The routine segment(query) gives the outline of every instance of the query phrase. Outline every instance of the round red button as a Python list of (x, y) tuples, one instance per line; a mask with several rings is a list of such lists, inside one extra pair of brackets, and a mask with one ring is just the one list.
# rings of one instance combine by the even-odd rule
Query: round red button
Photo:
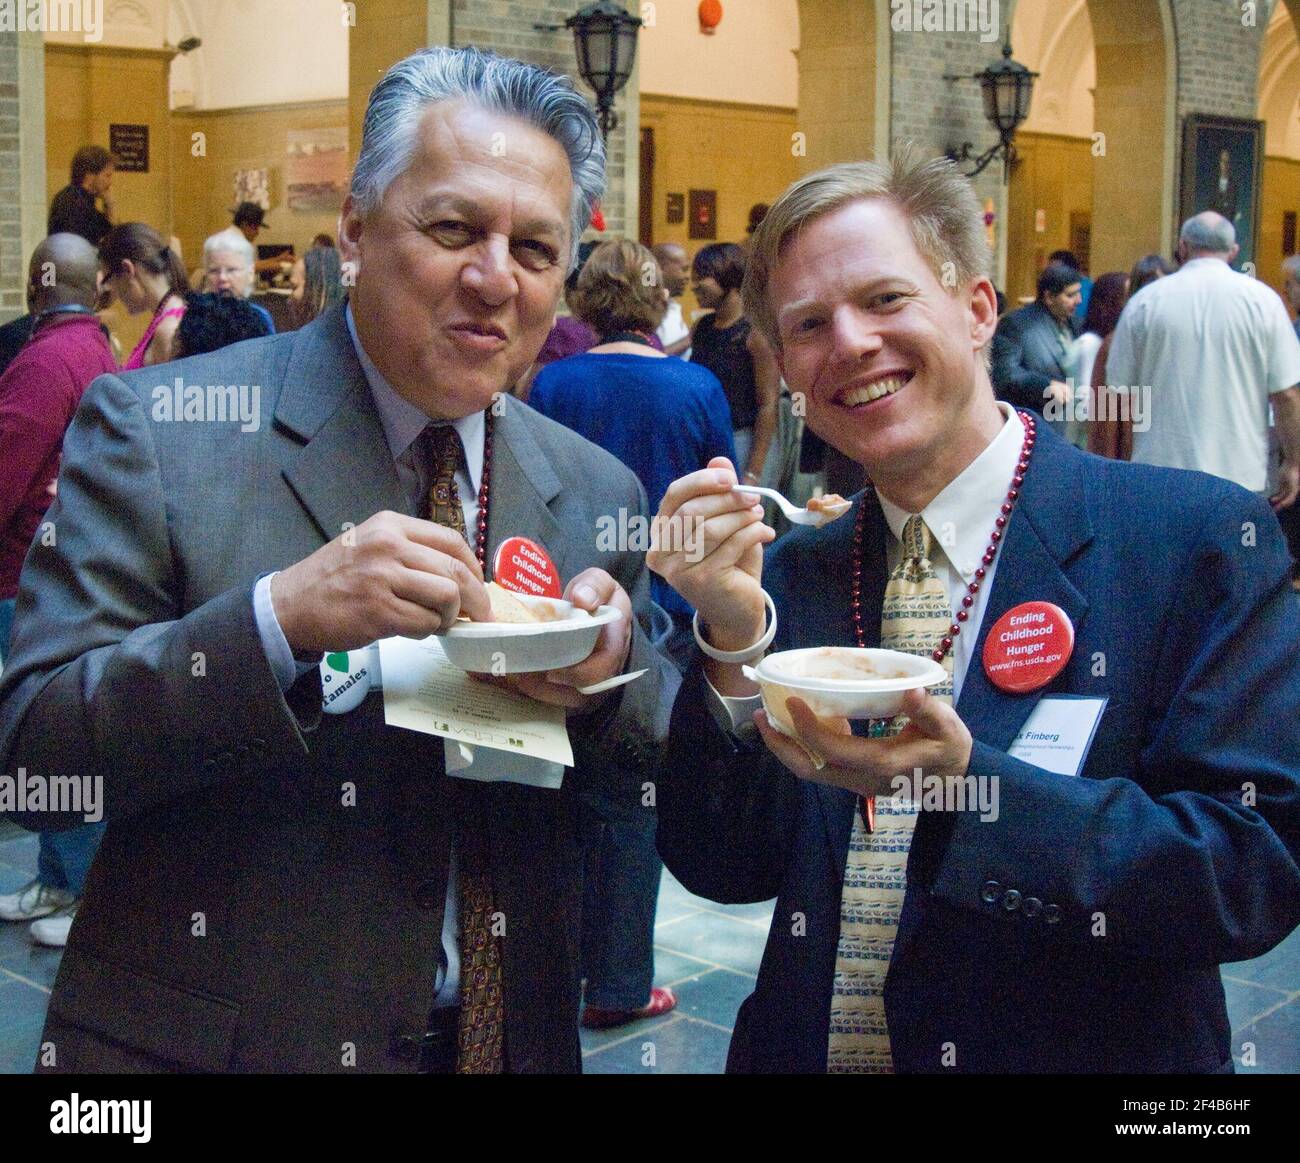
[(559, 599), (562, 595), (558, 571), (545, 549), (537, 543), (522, 537), (511, 537), (501, 543), (493, 559), (493, 579), (504, 588), (520, 593)]
[(1055, 604), (1036, 601), (1015, 606), (998, 619), (986, 637), (983, 650), (983, 664), (989, 680), (998, 688), (1009, 693), (1026, 693), (1044, 687), (1064, 669), (1074, 648), (1074, 628), (1068, 615)]

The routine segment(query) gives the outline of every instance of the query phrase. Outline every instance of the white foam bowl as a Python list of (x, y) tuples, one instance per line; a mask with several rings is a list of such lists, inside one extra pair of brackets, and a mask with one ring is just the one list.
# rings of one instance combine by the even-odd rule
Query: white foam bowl
[(521, 594), (513, 594), (525, 606), (546, 608), (563, 615), (559, 620), (535, 623), (508, 623), (459, 621), (441, 635), (439, 639), (450, 663), (468, 672), (491, 674), (531, 673), (568, 667), (586, 659), (594, 651), (602, 626), (621, 619), (622, 613), (613, 606), (602, 606), (593, 614), (560, 600)]
[[(789, 698), (796, 696), (805, 701), (818, 718), (887, 719), (900, 713), (904, 696), (908, 690), (936, 685), (948, 678), (944, 667), (931, 658), (878, 648), (817, 647), (772, 653), (760, 661), (757, 667), (743, 667), (746, 677), (759, 684), (764, 708), (772, 724), (786, 735), (796, 734), (786, 705)], [(901, 677), (879, 678), (860, 677), (846, 678), (828, 677), (845, 667), (865, 666)]]

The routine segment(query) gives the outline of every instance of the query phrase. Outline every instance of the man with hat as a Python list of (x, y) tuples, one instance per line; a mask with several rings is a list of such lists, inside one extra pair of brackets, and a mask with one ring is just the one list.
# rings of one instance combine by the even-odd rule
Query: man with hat
[[(233, 227), (241, 232), (251, 245), (256, 245), (256, 239), (261, 230), (266, 228), (264, 208), (254, 202), (242, 201), (233, 212)], [(255, 260), (254, 270), (257, 275), (272, 273), (279, 270), (284, 263), (291, 260), (293, 254), (292, 247), (287, 247), (273, 256)]]

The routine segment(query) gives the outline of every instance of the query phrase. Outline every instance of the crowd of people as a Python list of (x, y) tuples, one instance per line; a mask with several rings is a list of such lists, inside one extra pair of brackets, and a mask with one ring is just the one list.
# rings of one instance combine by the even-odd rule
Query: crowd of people
[[(99, 374), (152, 367), (276, 332), (270, 311), (250, 299), (258, 272), (278, 271), (290, 264), (292, 319), (301, 326), (342, 300), (344, 293), (338, 252), (329, 236), (320, 235), (296, 262), (289, 253), (258, 263), (252, 243), (264, 223), (263, 209), (249, 202), (235, 207), (231, 226), (205, 239), (202, 266), (192, 276), (186, 273), (178, 245), (144, 222), (113, 223), (110, 193), (116, 161), (102, 146), (86, 146), (73, 155), (70, 182), (50, 203), (49, 234), (31, 256), (27, 289), (28, 313), (0, 328), (0, 527), (3, 531), (3, 560), (0, 564), (0, 667), (7, 655), (22, 563), (56, 493), (63, 436), (87, 387)], [(0, 895), (0, 920), (30, 922), (33, 941), (58, 948), (65, 944), (103, 828), (99, 823), (41, 837), (38, 876), (14, 893)], [(145, 331), (124, 359), (105, 313), (115, 302), (130, 316), (146, 316)]]
[[(1091, 281), (1078, 257), (1066, 250), (1054, 251), (1038, 280), (1036, 300), (1001, 317), (992, 345), (992, 378), (998, 398), (1035, 411), (1068, 441), (1100, 455), (1149, 464), (1203, 471), (1233, 481), (1270, 501), (1286, 533), (1294, 560), (1293, 583), (1300, 590), (1300, 412), (1294, 388), (1300, 380), (1300, 318), (1292, 319), (1282, 299), (1264, 284), (1230, 266), (1239, 253), (1233, 224), (1213, 211), (1205, 211), (1183, 223), (1174, 262), (1152, 253), (1138, 259), (1130, 272), (1108, 272)], [(1300, 317), (1300, 298), (1294, 289), (1295, 255), (1287, 261), (1287, 299)]]
[[(250, 297), (264, 212), (244, 206), (205, 244), (198, 290), (175, 245), (145, 223), (111, 223), (111, 155), (81, 150), (30, 267), (28, 334), (1, 378), (0, 766), (103, 780), (107, 827), (50, 808), (10, 812), (42, 837), (37, 877), (0, 901), (0, 919), (32, 922), (34, 940), (67, 947), (46, 1020), (58, 1070), (569, 1071), (580, 1068), (578, 1025), (607, 1028), (665, 1014), (677, 999), (654, 981), (653, 928), (663, 863), (692, 891), (720, 902), (779, 901), (754, 993), (740, 1008), (728, 1066), (740, 1071), (1222, 1071), (1232, 1066), (1219, 963), (1260, 955), (1300, 923), (1300, 623), (1279, 521), (1300, 491), (1300, 335), (1275, 292), (1235, 271), (1232, 226), (1208, 211), (1183, 224), (1175, 267), (1156, 255), (1091, 281), (1068, 251), (1050, 257), (1032, 304), (1001, 314), (980, 203), (953, 163), (910, 156), (827, 167), (753, 210), (746, 241), (648, 248), (627, 238), (581, 243), (603, 189), (604, 148), (595, 115), (565, 79), (474, 49), (427, 49), (393, 66), (373, 91), (340, 230), (292, 263), (299, 329), (278, 337)], [(575, 760), (562, 784), (492, 774), (492, 751), (388, 727), (378, 687), (340, 714), (323, 697), (323, 667), (387, 638), (439, 635), (461, 617), (488, 619), (492, 548), (517, 535), (543, 543), (577, 608), (617, 610), (583, 663), (490, 681), (563, 712)], [(794, 697), (779, 728), (750, 671), (771, 650), (882, 647), (931, 658), (943, 672), (887, 723), (821, 719)], [(253, 426), (148, 422), (152, 368), (178, 358), (186, 381), (259, 385), (268, 422)], [(1037, 685), (1005, 686), (979, 644), (1016, 619), (1051, 618), (1064, 652)], [(744, 487), (764, 484), (797, 498), (827, 488), (853, 495), (849, 515), (790, 532)], [(918, 773), (999, 788), (1000, 812), (930, 811), (897, 783)], [(120, 362), (99, 314), (108, 296), (149, 324)], [(603, 544), (594, 531), (612, 518), (661, 530), (650, 544)], [(1078, 742), (1068, 770), (1023, 742), (1055, 727)], [(679, 301), (689, 284), (701, 311), (688, 320)]]

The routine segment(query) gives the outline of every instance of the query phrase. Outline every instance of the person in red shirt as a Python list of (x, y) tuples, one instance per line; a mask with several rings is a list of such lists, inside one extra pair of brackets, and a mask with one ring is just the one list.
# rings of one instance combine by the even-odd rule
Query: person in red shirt
[[(97, 251), (88, 241), (74, 233), (57, 233), (45, 239), (34, 251), (29, 270), (28, 301), (34, 318), (31, 336), (0, 378), (0, 662), (6, 656), (14, 618), (19, 576), (30, 545), (44, 536), (42, 525), (54, 495), (64, 434), (88, 385), (97, 375), (118, 370), (112, 352), (94, 310), (99, 288)], [(69, 831), (42, 834), (37, 878), (14, 893), (0, 896), (0, 920), (33, 921), (32, 935), (40, 944), (64, 945), (84, 882), (102, 833), (102, 824), (89, 824)]]

